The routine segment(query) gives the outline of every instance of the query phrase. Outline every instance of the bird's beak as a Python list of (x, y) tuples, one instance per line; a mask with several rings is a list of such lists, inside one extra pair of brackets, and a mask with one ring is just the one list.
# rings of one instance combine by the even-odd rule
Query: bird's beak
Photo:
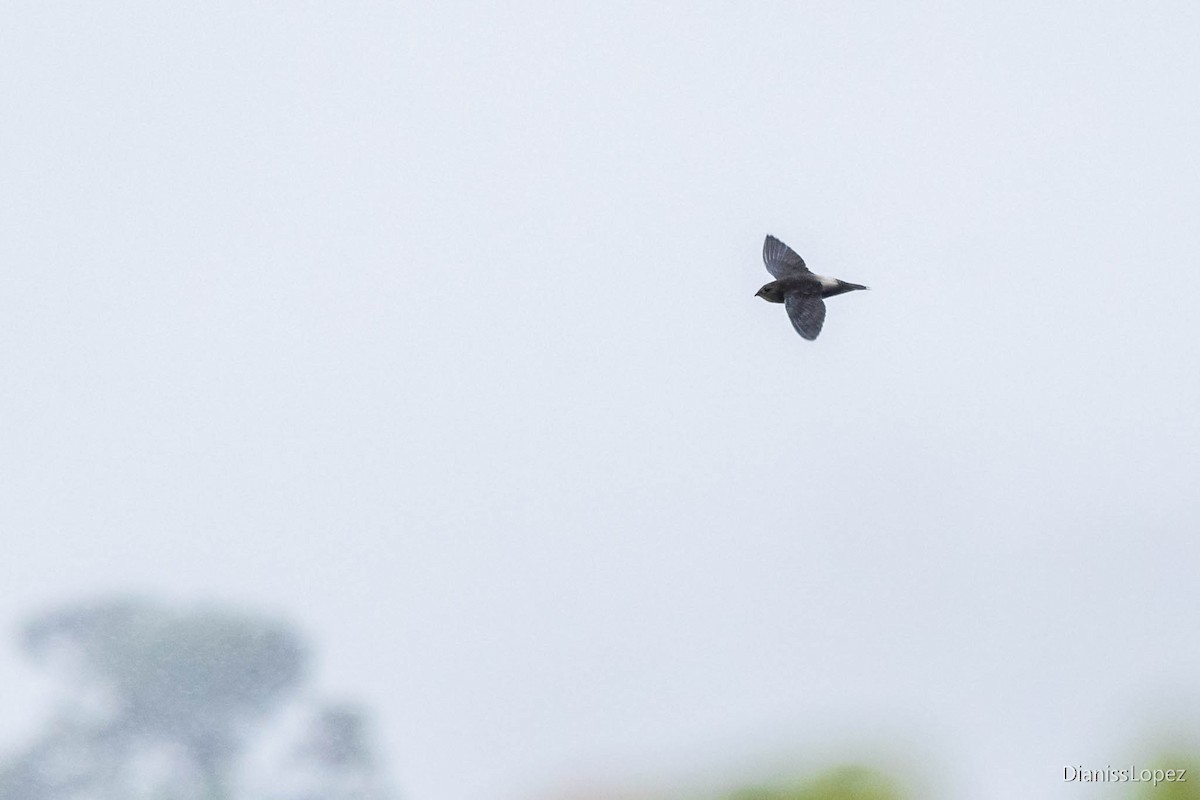
[(760, 290), (756, 292), (755, 296), (757, 297), (761, 297), (762, 295), (762, 291), (760, 288)]

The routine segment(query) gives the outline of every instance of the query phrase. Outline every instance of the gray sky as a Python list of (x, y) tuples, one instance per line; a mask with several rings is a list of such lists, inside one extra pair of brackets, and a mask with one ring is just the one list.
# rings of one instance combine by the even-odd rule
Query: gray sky
[[(10, 555), (0, 563), (0, 625), (8, 632), (43, 604), (132, 589), (176, 600), (219, 599), (291, 615), (319, 647), (318, 689), (362, 697), (375, 711), (398, 782), (412, 800), (513, 800), (586, 776), (685, 776), (790, 756), (801, 769), (884, 744), (913, 761), (938, 798), (1101, 797), (1103, 792), (1062, 782), (1062, 767), (1145, 760), (1144, 737), (1173, 726), (1187, 739), (1200, 723), (1199, 602), (1200, 343), (1195, 330), (1200, 244), (1200, 7), (1186, 3), (817, 3), (699, 4), (207, 3), (7, 4), (0, 20), (0, 367), (0, 524)], [(832, 300), (821, 340), (802, 342), (779, 307), (757, 300), (764, 233), (791, 243), (816, 271), (873, 287)], [(0, 654), (3, 742), (16, 742), (40, 709), (37, 674), (9, 647)]]

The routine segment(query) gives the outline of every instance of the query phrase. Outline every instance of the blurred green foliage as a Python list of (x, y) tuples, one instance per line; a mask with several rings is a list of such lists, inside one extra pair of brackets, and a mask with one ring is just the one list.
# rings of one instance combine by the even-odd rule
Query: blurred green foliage
[(1133, 800), (1200, 800), (1200, 759), (1179, 754), (1164, 754), (1145, 766), (1152, 770), (1159, 769), (1164, 771), (1186, 769), (1185, 781), (1160, 782), (1156, 786), (1151, 782), (1141, 782), (1133, 785), (1134, 789), (1129, 796)]
[[(0, 800), (241, 800), (248, 797), (237, 781), (244, 754), (260, 733), (260, 723), (300, 689), (309, 654), (301, 637), (283, 621), (220, 607), (178, 608), (144, 600), (112, 599), (61, 607), (34, 617), (23, 630), (22, 644), (30, 655), (65, 668), (70, 690), (40, 736), (23, 751), (0, 763)], [(285, 784), (271, 783), (270, 800), (386, 800), (394, 796), (379, 779), (365, 710), (351, 702), (315, 706), (284, 764)], [(878, 770), (851, 764), (806, 777), (749, 786), (718, 796), (716, 800), (904, 800), (908, 795), (893, 778)], [(1166, 751), (1143, 767), (1150, 770), (1188, 770), (1185, 781), (1106, 783), (1104, 797), (1132, 800), (1200, 800), (1200, 758)], [(146, 754), (172, 754), (172, 775), (147, 775), (143, 764)]]
[(756, 787), (739, 790), (728, 796), (728, 800), (900, 800), (902, 795), (894, 782), (879, 772), (859, 766), (846, 766), (828, 771), (815, 777), (773, 787)]

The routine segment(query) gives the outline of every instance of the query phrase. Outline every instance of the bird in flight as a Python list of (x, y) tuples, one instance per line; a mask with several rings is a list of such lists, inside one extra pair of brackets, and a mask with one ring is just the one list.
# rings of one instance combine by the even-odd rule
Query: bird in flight
[(850, 291), (867, 289), (868, 287), (814, 274), (807, 268), (803, 259), (784, 243), (769, 234), (764, 241), (763, 258), (767, 270), (776, 280), (764, 285), (755, 295), (773, 303), (783, 303), (794, 328), (805, 340), (815, 340), (821, 332), (826, 313), (823, 299)]

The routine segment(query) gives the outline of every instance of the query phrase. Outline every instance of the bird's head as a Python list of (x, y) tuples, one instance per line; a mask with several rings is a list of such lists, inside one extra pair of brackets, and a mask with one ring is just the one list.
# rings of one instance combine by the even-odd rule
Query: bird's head
[(769, 302), (778, 303), (783, 302), (783, 292), (777, 282), (772, 282), (763, 286), (756, 294), (757, 297), (760, 297)]

